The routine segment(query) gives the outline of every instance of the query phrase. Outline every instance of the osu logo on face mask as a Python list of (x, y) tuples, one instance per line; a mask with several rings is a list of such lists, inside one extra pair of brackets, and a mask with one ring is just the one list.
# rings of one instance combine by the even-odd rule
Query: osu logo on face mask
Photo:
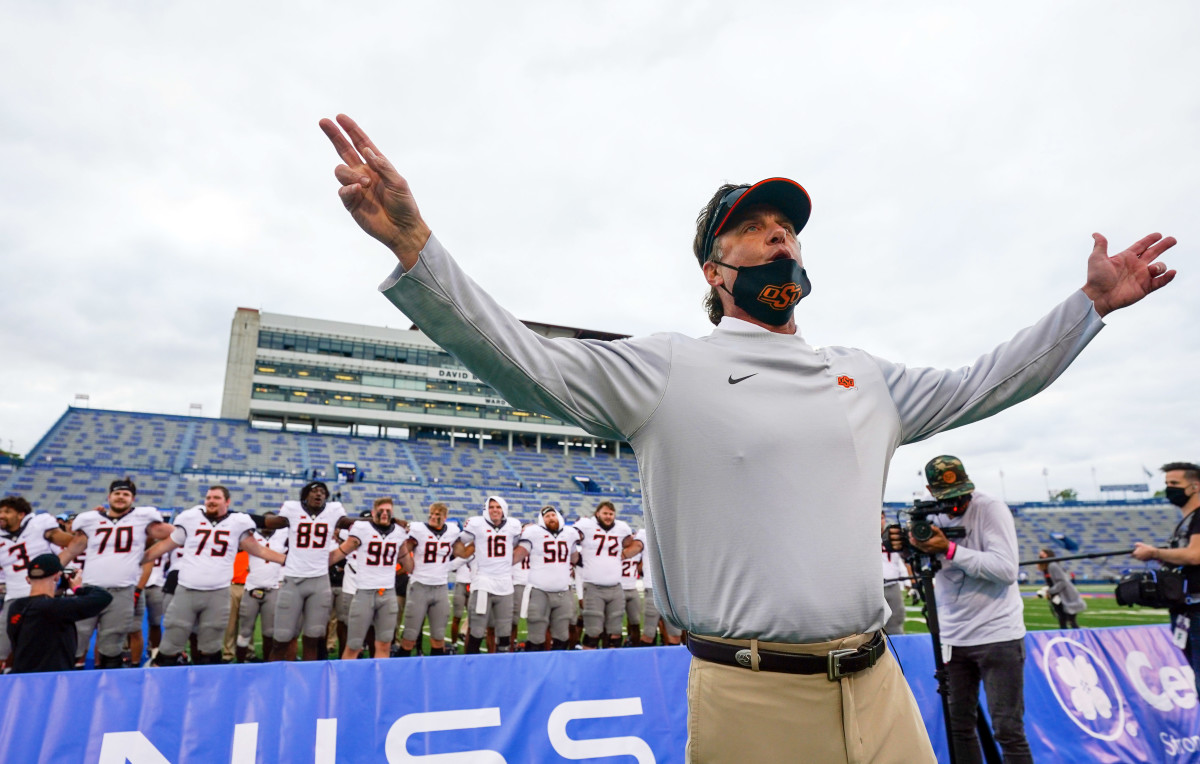
[(798, 302), (803, 295), (802, 289), (797, 283), (788, 283), (781, 286), (775, 285), (769, 285), (763, 288), (756, 299), (778, 310), (785, 310)]

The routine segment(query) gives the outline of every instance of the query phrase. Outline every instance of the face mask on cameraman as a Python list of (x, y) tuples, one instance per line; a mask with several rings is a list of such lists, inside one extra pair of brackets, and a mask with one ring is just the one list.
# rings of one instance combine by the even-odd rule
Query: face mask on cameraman
[(1187, 494), (1186, 488), (1180, 487), (1168, 486), (1165, 490), (1165, 498), (1174, 505), (1178, 507), (1182, 507), (1186, 505), (1190, 498)]

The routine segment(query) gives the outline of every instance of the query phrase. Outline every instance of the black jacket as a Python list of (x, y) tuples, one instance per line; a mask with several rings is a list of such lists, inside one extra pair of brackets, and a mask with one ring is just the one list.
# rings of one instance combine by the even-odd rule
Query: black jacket
[(9, 608), (6, 627), (12, 646), (13, 673), (23, 673), (70, 670), (74, 666), (77, 643), (76, 621), (97, 616), (113, 599), (111, 594), (103, 589), (94, 587), (80, 587), (74, 596), (49, 597), (44, 595), (14, 599)]

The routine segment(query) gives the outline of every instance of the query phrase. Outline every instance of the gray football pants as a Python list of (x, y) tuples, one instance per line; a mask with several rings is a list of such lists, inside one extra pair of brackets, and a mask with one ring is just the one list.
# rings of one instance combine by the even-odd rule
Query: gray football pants
[[(161, 627), (165, 612), (165, 596), (162, 591), (162, 585), (145, 588), (139, 603), (138, 610), (149, 612), (149, 624), (153, 627)], [(135, 612), (135, 629), (141, 621), (141, 612)]]
[(621, 585), (605, 586), (584, 582), (583, 610), (584, 630), (587, 637), (598, 637), (603, 634), (618, 635), (622, 634), (622, 620), (624, 609), (624, 594)]
[(428, 617), (430, 640), (434, 642), (444, 642), (450, 609), (450, 604), (447, 590), (444, 585), (429, 585), (410, 580), (404, 614), (403, 641), (419, 642), (423, 621)]
[(357, 589), (350, 604), (347, 629), (347, 647), (353, 651), (362, 650), (364, 640), (369, 628), (374, 624), (376, 641), (389, 642), (395, 630), (399, 611), (399, 605), (394, 588), (384, 589)]
[(350, 606), (354, 596), (354, 592), (347, 592), (341, 587), (332, 587), (331, 591), (333, 599), (333, 611), (338, 621), (343, 624), (348, 624), (350, 615)]
[[(275, 616), (278, 588), (266, 589), (247, 590), (244, 594), (239, 609), (239, 632), (238, 636), (239, 644), (246, 643), (242, 646), (250, 646), (254, 633), (255, 622), (261, 615), (261, 633), (264, 638), (274, 639), (275, 623)], [(261, 599), (253, 595), (256, 592), (262, 592)]]
[[(661, 616), (654, 600), (652, 589), (646, 589), (644, 593), (644, 615), (643, 619), (644, 627), (642, 635), (644, 639), (653, 641), (657, 634), (659, 622)], [(681, 637), (682, 630), (663, 619), (666, 635), (673, 637)]]
[(527, 585), (523, 584), (514, 584), (512, 611), (512, 634), (516, 635), (519, 630), (520, 610), (525, 590)]
[(633, 626), (640, 626), (642, 614), (642, 606), (640, 594), (635, 587), (632, 589), (623, 589), (625, 614), (628, 625)]
[[(476, 639), (483, 639), (486, 635), (487, 628), (493, 628), (497, 639), (510, 637), (512, 633), (512, 626), (511, 615), (513, 594), (499, 595), (472, 588), (470, 595), (468, 606), (470, 636)], [(476, 612), (480, 595), (487, 598), (486, 612), (482, 614)]]
[(323, 575), (307, 578), (289, 576), (285, 577), (277, 596), (274, 638), (276, 642), (289, 642), (302, 633), (307, 638), (325, 637), (333, 606), (333, 595), (328, 575)]
[(534, 587), (531, 591), (527, 615), (528, 641), (537, 645), (544, 645), (547, 627), (553, 640), (566, 641), (569, 635), (569, 628), (575, 617), (575, 603), (572, 592), (568, 589), (561, 592), (545, 592)]
[(84, 657), (93, 633), (98, 632), (96, 647), (96, 654), (111, 657), (121, 656), (126, 636), (135, 629), (134, 618), (134, 585), (125, 587), (105, 588), (114, 598), (97, 617), (77, 621), (77, 658)]
[(452, 603), (453, 613), (453, 617), (461, 619), (466, 611), (469, 594), (469, 584), (456, 582), (454, 586)]
[(169, 657), (181, 654), (188, 644), (189, 636), (194, 632), (197, 636), (197, 649), (206, 656), (220, 653), (225, 630), (228, 624), (231, 607), (230, 586), (212, 590), (194, 590), (179, 584), (164, 618), (160, 653)]
[(12, 600), (6, 599), (0, 609), (0, 662), (6, 660), (11, 653), (12, 646), (7, 631), (8, 613)]

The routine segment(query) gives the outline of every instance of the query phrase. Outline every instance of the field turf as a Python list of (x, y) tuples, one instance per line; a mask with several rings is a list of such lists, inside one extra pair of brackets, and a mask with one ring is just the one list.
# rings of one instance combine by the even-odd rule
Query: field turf
[[(1169, 621), (1166, 609), (1118, 606), (1112, 595), (1116, 585), (1079, 585), (1079, 590), (1087, 605), (1087, 610), (1077, 616), (1077, 620), (1081, 628), (1139, 625), (1164, 624)], [(1021, 586), (1025, 608), (1024, 613), (1026, 628), (1030, 630), (1059, 629), (1058, 622), (1052, 614), (1048, 601), (1034, 597), (1039, 586)], [(929, 633), (919, 606), (908, 604), (906, 610), (905, 634)]]

